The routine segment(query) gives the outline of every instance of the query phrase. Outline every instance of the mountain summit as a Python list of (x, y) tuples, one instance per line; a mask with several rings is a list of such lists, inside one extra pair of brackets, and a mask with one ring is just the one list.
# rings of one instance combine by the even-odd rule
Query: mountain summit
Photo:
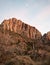
[(20, 20), (15, 19), (17, 18), (11, 18), (13, 19), (5, 20), (4, 20), (2, 24), (3, 24), (3, 26), (4, 30), (8, 30), (13, 31), (16, 33), (18, 33), (24, 35), (29, 38), (33, 39), (37, 38), (37, 39), (41, 38), (42, 35), (41, 34), (36, 28), (31, 26), (27, 24), (26, 24)]
[(36, 28), (29, 25), (25, 23), (20, 20), (15, 19), (17, 18), (11, 18), (13, 19), (4, 20), (0, 25), (0, 65), (50, 65), (50, 32), (45, 33), (42, 37), (41, 31), (40, 33)]

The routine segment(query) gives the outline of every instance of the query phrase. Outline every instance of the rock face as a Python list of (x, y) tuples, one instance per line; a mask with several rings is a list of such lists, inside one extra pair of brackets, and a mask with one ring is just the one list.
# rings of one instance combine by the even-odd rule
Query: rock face
[(17, 18), (11, 18), (13, 19), (5, 20), (4, 20), (2, 24), (3, 24), (3, 29), (6, 30), (15, 31), (13, 32), (18, 33), (28, 37), (29, 38), (33, 39), (37, 38), (37, 39), (41, 38), (42, 35), (41, 34), (36, 28), (26, 24), (20, 20), (15, 19)]
[(46, 33), (42, 36), (42, 39), (46, 40), (50, 40), (50, 31)]
[(50, 65), (50, 32), (48, 32), (42, 36), (41, 34), (36, 28), (26, 24), (21, 21), (16, 19), (17, 18), (11, 18), (13, 19), (6, 20), (5, 19), (1, 25), (0, 23), (0, 65)]
[(44, 43), (45, 44), (50, 45), (50, 31), (46, 33), (42, 36), (42, 39)]
[(48, 33), (47, 31), (46, 37), (49, 41), (50, 39), (50, 30)]

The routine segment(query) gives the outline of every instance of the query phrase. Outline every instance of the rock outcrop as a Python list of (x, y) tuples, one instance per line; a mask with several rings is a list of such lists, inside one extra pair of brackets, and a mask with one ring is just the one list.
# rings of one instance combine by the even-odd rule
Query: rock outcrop
[(44, 43), (45, 44), (50, 45), (50, 31), (46, 33), (42, 36), (42, 39)]
[(20, 20), (15, 19), (17, 18), (11, 18), (13, 19), (5, 20), (4, 20), (2, 24), (3, 24), (3, 29), (6, 30), (15, 31), (13, 32), (18, 33), (26, 37), (27, 36), (29, 38), (33, 39), (37, 38), (37, 39), (41, 38), (42, 35), (41, 34), (36, 28), (26, 24)]
[(47, 31), (46, 37), (49, 41), (50, 39), (50, 30), (48, 33)]

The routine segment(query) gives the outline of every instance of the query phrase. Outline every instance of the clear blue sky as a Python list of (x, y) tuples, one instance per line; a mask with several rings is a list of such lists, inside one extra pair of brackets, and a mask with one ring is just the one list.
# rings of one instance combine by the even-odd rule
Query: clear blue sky
[(50, 0), (0, 0), (0, 24), (4, 19), (8, 19), (14, 17), (18, 19), (20, 19), (26, 23), (31, 24), (29, 25), (35, 26), (41, 33), (42, 31), (42, 34), (48, 31), (50, 31)]

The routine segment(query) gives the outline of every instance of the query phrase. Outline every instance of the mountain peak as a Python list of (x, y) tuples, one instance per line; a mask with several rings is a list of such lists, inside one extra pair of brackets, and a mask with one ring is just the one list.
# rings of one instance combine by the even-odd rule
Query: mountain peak
[(9, 30), (14, 32), (17, 33), (21, 34), (28, 37), (29, 38), (33, 39), (37, 38), (41, 38), (41, 34), (36, 28), (29, 25), (25, 23), (20, 20), (15, 19), (17, 18), (11, 18), (13, 19), (4, 20), (2, 24), (3, 24), (3, 29), (5, 30)]
[(1, 23), (3, 24), (0, 24), (0, 65), (46, 65), (44, 64), (50, 65), (50, 32), (48, 32), (42, 36), (41, 34), (36, 28), (29, 25), (25, 23), (20, 20), (15, 19), (17, 18), (13, 18), (11, 19), (5, 20)]

